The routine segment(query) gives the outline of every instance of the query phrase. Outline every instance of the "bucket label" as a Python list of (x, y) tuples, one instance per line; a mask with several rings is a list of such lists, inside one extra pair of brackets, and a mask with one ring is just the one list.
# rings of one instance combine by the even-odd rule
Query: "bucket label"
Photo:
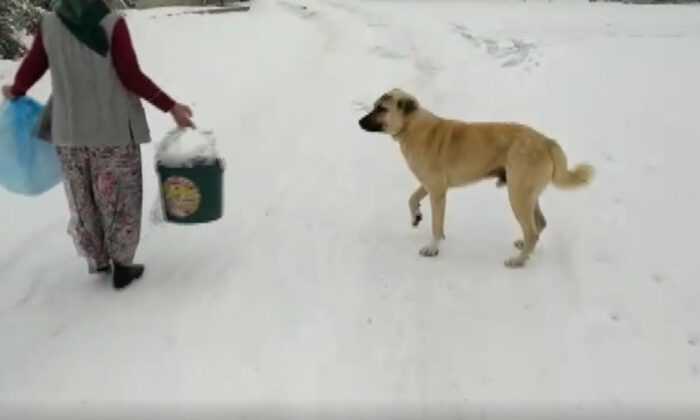
[(199, 190), (193, 182), (186, 178), (177, 176), (171, 176), (166, 179), (163, 186), (165, 197), (167, 210), (169, 214), (179, 218), (185, 218), (193, 214), (199, 209), (201, 202), (201, 195)]

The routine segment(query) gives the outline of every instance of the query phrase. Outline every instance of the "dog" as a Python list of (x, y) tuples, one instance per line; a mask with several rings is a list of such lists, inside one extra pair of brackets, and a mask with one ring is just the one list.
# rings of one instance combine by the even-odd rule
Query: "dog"
[(396, 141), (409, 168), (420, 184), (408, 200), (411, 223), (416, 228), (422, 220), (421, 201), (429, 196), (432, 216), (432, 240), (418, 252), (425, 257), (436, 257), (444, 237), (444, 220), (447, 190), (465, 186), (487, 179), (497, 178), (497, 186), (506, 186), (512, 211), (522, 230), (522, 238), (513, 244), (520, 252), (504, 261), (505, 266), (511, 268), (523, 267), (530, 258), (547, 223), (539, 204), (539, 197), (550, 183), (561, 189), (573, 189), (590, 185), (594, 175), (593, 165), (582, 163), (569, 170), (565, 153), (557, 142), (525, 124), (501, 122), (482, 122), (470, 123), (438, 116), (422, 106), (414, 95), (400, 89), (392, 89), (377, 99), (372, 110), (359, 120), (359, 126), (366, 132), (388, 134)]

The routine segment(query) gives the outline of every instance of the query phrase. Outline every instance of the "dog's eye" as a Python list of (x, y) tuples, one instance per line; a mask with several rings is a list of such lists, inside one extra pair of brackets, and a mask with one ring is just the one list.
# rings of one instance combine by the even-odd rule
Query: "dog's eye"
[(379, 113), (383, 113), (387, 112), (387, 108), (383, 106), (380, 105), (375, 108), (375, 111)]

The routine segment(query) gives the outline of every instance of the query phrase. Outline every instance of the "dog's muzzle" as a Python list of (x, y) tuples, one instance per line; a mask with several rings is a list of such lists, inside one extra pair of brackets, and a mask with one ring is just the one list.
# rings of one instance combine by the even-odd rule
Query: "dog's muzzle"
[(359, 120), (359, 124), (362, 129), (369, 132), (379, 132), (383, 131), (383, 124), (378, 122), (373, 119), (373, 115), (371, 113)]

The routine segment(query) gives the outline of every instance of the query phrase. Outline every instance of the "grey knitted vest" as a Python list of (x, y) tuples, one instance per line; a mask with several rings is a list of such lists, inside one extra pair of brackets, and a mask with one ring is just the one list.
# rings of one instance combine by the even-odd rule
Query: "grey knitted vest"
[[(87, 146), (100, 147), (147, 143), (151, 141), (149, 128), (140, 98), (126, 89), (121, 82), (112, 63), (111, 53), (103, 57), (89, 49), (74, 37), (54, 13), (48, 13), (42, 19), (42, 39), (49, 61), (52, 90), (52, 102), (50, 110), (51, 141), (58, 146)], [(103, 19), (102, 25), (111, 41), (113, 29), (120, 16), (113, 11)]]

